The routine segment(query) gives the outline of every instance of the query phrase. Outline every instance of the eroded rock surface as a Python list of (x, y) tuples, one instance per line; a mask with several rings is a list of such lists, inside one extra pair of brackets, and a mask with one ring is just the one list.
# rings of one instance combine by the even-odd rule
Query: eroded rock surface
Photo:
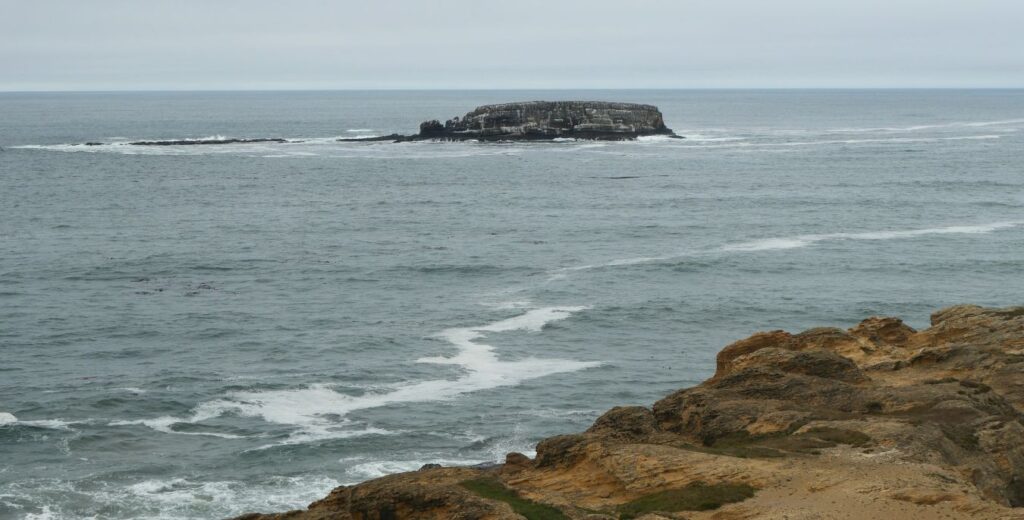
[[(759, 333), (726, 347), (719, 355), (716, 375), (698, 386), (677, 391), (649, 407), (617, 407), (602, 415), (587, 432), (554, 437), (540, 442), (535, 460), (513, 453), (504, 465), (491, 469), (431, 468), (340, 488), (303, 511), (243, 517), (249, 519), (496, 519), (547, 518), (523, 503), (551, 508), (564, 518), (813, 519), (944, 518), (1024, 519), (1024, 307), (997, 309), (966, 305), (936, 311), (927, 330), (915, 331), (896, 318), (868, 318), (852, 329), (819, 328), (796, 334), (779, 331)], [(482, 497), (479, 486), (466, 486), (465, 482), (489, 482), (504, 492)], [(673, 510), (680, 506), (694, 508), (711, 505), (711, 510)]]
[(677, 137), (665, 124), (661, 112), (653, 105), (593, 101), (532, 101), (481, 106), (461, 117), (450, 119), (443, 123), (434, 120), (421, 123), (418, 134), (408, 136), (396, 134), (373, 138), (338, 139), (344, 141), (478, 140), (485, 141), (547, 140), (560, 138), (604, 140), (630, 140), (641, 136), (662, 135)]

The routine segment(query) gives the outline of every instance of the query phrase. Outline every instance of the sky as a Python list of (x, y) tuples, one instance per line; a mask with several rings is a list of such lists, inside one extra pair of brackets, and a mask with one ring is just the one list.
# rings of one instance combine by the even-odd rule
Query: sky
[(1024, 0), (482, 0), (131, 0), (0, 0), (0, 91), (75, 90), (466, 89), (579, 88), (809, 88), (1024, 87)]

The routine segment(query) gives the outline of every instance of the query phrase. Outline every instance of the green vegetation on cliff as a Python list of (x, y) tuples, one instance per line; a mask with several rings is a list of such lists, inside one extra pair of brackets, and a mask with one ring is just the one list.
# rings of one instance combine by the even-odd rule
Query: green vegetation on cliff
[(647, 513), (656, 512), (699, 511), (716, 509), (725, 504), (742, 501), (753, 496), (756, 489), (746, 484), (731, 484), (727, 483), (709, 484), (702, 482), (695, 482), (682, 488), (663, 491), (638, 498), (619, 507), (620, 518), (624, 520), (635, 518)]
[(510, 505), (515, 512), (523, 516), (528, 520), (567, 520), (569, 518), (556, 508), (523, 498), (514, 491), (506, 487), (494, 478), (479, 478), (460, 482), (461, 486), (484, 498), (501, 501)]

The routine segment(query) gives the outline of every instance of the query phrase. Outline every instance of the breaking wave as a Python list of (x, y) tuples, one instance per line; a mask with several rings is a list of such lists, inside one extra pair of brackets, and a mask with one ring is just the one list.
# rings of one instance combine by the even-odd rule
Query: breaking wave
[[(252, 511), (290, 510), (304, 507), (312, 501), (321, 498), (341, 483), (334, 479), (322, 476), (267, 476), (254, 482), (237, 480), (203, 481), (181, 478), (143, 480), (127, 486), (104, 483), (98, 486), (54, 479), (30, 479), (0, 488), (0, 504), (22, 512), (24, 519), (69, 520), (87, 518), (102, 518), (105, 516), (83, 516), (83, 510), (118, 511), (130, 518), (144, 518), (156, 520), (215, 518), (226, 518)], [(46, 496), (74, 496), (80, 507), (65, 509), (59, 505), (35, 505), (39, 494)]]
[(533, 357), (512, 361), (500, 361), (493, 346), (478, 341), (489, 333), (520, 331), (538, 333), (549, 323), (565, 319), (587, 307), (573, 306), (534, 309), (514, 317), (480, 326), (452, 328), (442, 331), (439, 336), (458, 349), (454, 355), (419, 358), (416, 362), (459, 366), (464, 373), (456, 379), (438, 379), (406, 384), (385, 392), (353, 396), (335, 391), (330, 384), (316, 384), (297, 389), (233, 392), (223, 398), (199, 404), (188, 418), (167, 416), (150, 419), (111, 422), (111, 425), (144, 425), (160, 432), (191, 435), (206, 435), (232, 439), (239, 435), (216, 432), (181, 431), (174, 426), (185, 423), (195, 424), (229, 413), (259, 418), (267, 422), (296, 427), (296, 431), (280, 444), (291, 444), (367, 435), (385, 435), (393, 432), (371, 427), (352, 429), (353, 423), (344, 417), (353, 411), (404, 403), (450, 400), (463, 394), (505, 386), (514, 386), (524, 381), (558, 373), (572, 372), (594, 367), (601, 363)]

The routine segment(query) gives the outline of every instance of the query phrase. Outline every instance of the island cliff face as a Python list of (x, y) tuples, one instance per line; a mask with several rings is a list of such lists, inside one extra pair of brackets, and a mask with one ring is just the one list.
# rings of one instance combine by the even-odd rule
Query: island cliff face
[(762, 332), (732, 344), (719, 353), (715, 376), (698, 386), (677, 391), (649, 407), (617, 407), (602, 415), (587, 432), (549, 438), (539, 443), (535, 459), (509, 453), (505, 464), (487, 468), (433, 467), (339, 488), (304, 511), (238, 517), (250, 520), (291, 519), (388, 520), (397, 519), (695, 519), (946, 519), (951, 518), (1024, 519), (1024, 307), (1000, 309), (963, 305), (934, 312), (929, 329), (917, 331), (895, 318), (870, 317), (851, 329), (819, 328), (793, 334), (782, 331)]
[(549, 140), (558, 138), (604, 140), (630, 140), (641, 136), (658, 135), (675, 136), (671, 129), (667, 128), (658, 107), (650, 105), (595, 101), (533, 101), (480, 106), (462, 117), (450, 119), (443, 123), (436, 120), (421, 122), (418, 134), (406, 136), (396, 134), (368, 139), (342, 139), (346, 141), (389, 140), (398, 141), (424, 140), (468, 140), (491, 141), (518, 140)]

